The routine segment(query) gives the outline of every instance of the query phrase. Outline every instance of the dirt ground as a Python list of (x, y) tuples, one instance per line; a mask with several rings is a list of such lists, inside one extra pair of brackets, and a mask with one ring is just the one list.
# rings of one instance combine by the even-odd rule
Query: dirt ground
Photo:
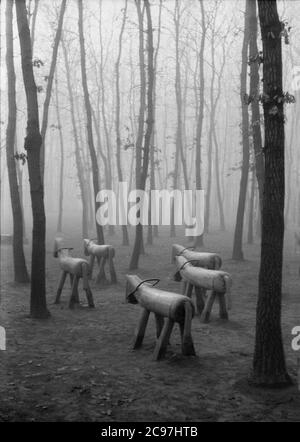
[[(210, 324), (201, 324), (196, 316), (193, 321), (192, 331), (197, 357), (185, 357), (180, 354), (179, 332), (176, 327), (166, 358), (158, 362), (151, 361), (155, 340), (154, 319), (149, 324), (142, 349), (135, 351), (131, 349), (132, 337), (141, 312), (140, 306), (125, 304), (125, 280), (131, 249), (119, 246), (121, 239), (117, 236), (106, 239), (117, 247), (116, 265), (119, 284), (98, 288), (92, 283), (96, 307), (93, 311), (83, 306), (73, 311), (68, 309), (69, 287), (64, 290), (61, 305), (53, 305), (58, 277), (58, 262), (52, 256), (53, 235), (49, 235), (47, 258), (47, 298), (52, 317), (44, 322), (28, 318), (29, 300), (29, 286), (12, 284), (11, 246), (1, 246), (1, 309), (0, 324), (7, 329), (7, 351), (0, 351), (0, 421), (236, 421), (300, 421), (300, 394), (295, 386), (282, 390), (265, 390), (250, 388), (247, 382), (253, 351), (259, 246), (245, 246), (246, 261), (241, 263), (230, 260), (232, 235), (214, 233), (206, 238), (205, 250), (220, 252), (223, 259), (223, 269), (231, 273), (234, 281), (232, 298), (233, 304), (229, 322), (219, 320), (215, 309)], [(290, 374), (296, 377), (296, 355), (291, 348), (291, 329), (300, 323), (299, 257), (294, 254), (292, 244), (286, 246), (284, 270), (283, 327), (286, 356)], [(159, 287), (180, 292), (180, 284), (172, 280), (173, 266), (170, 259), (172, 242), (187, 244), (183, 235), (173, 240), (163, 231), (154, 245), (146, 249), (147, 254), (142, 257), (138, 274), (143, 278), (161, 278)], [(84, 256), (77, 232), (70, 232), (68, 243), (74, 247), (74, 255)], [(29, 259), (30, 248), (26, 245), (26, 253)], [(80, 290), (82, 302), (86, 300)]]

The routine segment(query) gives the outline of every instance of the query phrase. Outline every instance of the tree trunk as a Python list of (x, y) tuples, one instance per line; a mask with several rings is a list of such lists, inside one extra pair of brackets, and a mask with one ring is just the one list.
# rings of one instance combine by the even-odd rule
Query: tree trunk
[(30, 313), (33, 318), (47, 318), (50, 314), (47, 309), (46, 300), (45, 275), (45, 235), (46, 223), (44, 205), (44, 193), (43, 184), (40, 171), (40, 153), (42, 141), (39, 126), (39, 118), (37, 94), (37, 90), (34, 78), (32, 63), (32, 57), (30, 33), (26, 15), (26, 9), (25, 0), (18, 0), (16, 3), (17, 20), (20, 44), (23, 78), (26, 93), (27, 105), (27, 130), (24, 147), (27, 153), (27, 157), (32, 207), (33, 224), (32, 239), (31, 283)]
[[(141, 8), (141, 0), (136, 0), (135, 2), (137, 10), (139, 29), (139, 56), (140, 78), (140, 102), (138, 124), (138, 128), (136, 144), (136, 166), (135, 170), (136, 176), (136, 189), (141, 189), (141, 178), (143, 141), (145, 112), (146, 104), (146, 78), (145, 67), (144, 44), (144, 26), (143, 22), (144, 18), (142, 9)], [(138, 268), (139, 257), (142, 249), (143, 249), (143, 226), (139, 224), (136, 227), (135, 241), (130, 264), (130, 269)]]
[(254, 212), (255, 192), (255, 168), (253, 168), (250, 195), (249, 208), (248, 229), (248, 244), (253, 244), (254, 242)]
[(262, 209), (263, 186), (264, 180), (264, 161), (262, 149), (262, 139), (260, 119), (260, 110), (258, 98), (259, 94), (259, 86), (260, 82), (259, 73), (258, 52), (257, 37), (258, 32), (257, 27), (257, 18), (256, 1), (248, 0), (249, 6), (249, 15), (250, 37), (249, 51), (250, 67), (250, 91), (252, 116), (251, 120), (253, 139), (253, 144), (255, 156), (255, 169), (258, 186), (260, 209)]
[[(24, 210), (24, 181), (23, 183), (24, 178), (23, 169), (25, 165), (25, 163), (20, 164), (19, 160), (16, 165), (17, 171), (17, 175), (18, 185), (19, 195), (22, 213), (23, 233), (23, 242), (24, 244), (27, 240), (26, 233), (26, 226)], [(18, 151), (18, 145), (17, 130), (15, 133), (15, 155)]]
[(63, 193), (64, 187), (63, 189), (64, 169), (64, 145), (62, 128), (60, 114), (58, 92), (58, 84), (57, 77), (56, 75), (55, 82), (56, 111), (58, 130), (59, 134), (60, 156), (60, 163), (59, 186), (59, 199), (58, 215), (57, 228), (57, 232), (62, 232), (62, 228), (63, 206)]
[(179, 48), (180, 26), (180, 19), (181, 15), (179, 2), (175, 2), (174, 21), (175, 27), (176, 65), (175, 85), (175, 89), (177, 112), (177, 118), (176, 141), (176, 151), (180, 152), (180, 157), (182, 166), (185, 188), (189, 190), (189, 182), (188, 178), (187, 171), (186, 161), (183, 148), (183, 127), (182, 94), (181, 78), (180, 57)]
[[(153, 120), (154, 116), (153, 109), (153, 97), (154, 75), (153, 52), (154, 52), (153, 45), (153, 34), (151, 14), (149, 0), (144, 0), (147, 19), (147, 43), (148, 65), (147, 69), (148, 75), (147, 102), (147, 118), (146, 122), (147, 126), (144, 141), (144, 152), (142, 166), (141, 171), (140, 169), (139, 189), (145, 190), (149, 164), (149, 155), (154, 121)], [(138, 265), (141, 247), (141, 242), (143, 235), (142, 224), (137, 225), (135, 242), (130, 264), (130, 270), (138, 268)], [(137, 3), (141, 3), (138, 0)], [(142, 28), (140, 25), (140, 31)]]
[[(121, 163), (121, 145), (120, 122), (120, 64), (122, 52), (122, 42), (126, 21), (127, 8), (128, 0), (125, 0), (125, 7), (123, 13), (123, 19), (120, 33), (119, 38), (119, 42), (118, 55), (115, 67), (116, 77), (116, 116), (115, 120), (116, 140), (116, 156), (117, 164), (118, 178), (119, 182), (123, 182), (123, 175)], [(129, 245), (129, 239), (127, 227), (126, 225), (122, 225), (122, 243), (125, 247)]]
[[(105, 137), (107, 150), (107, 189), (111, 190), (113, 182), (112, 161), (112, 149), (110, 136), (109, 129), (106, 116), (106, 97), (104, 79), (104, 66), (103, 55), (104, 49), (103, 51), (102, 28), (102, 0), (100, 0), (99, 3), (100, 14), (99, 19), (99, 27), (100, 49), (100, 72), (99, 72), (101, 92), (101, 107), (103, 123)], [(108, 226), (110, 236), (114, 235), (115, 229), (113, 225)]]
[(81, 65), (82, 83), (84, 95), (85, 106), (87, 127), (88, 143), (92, 167), (93, 183), (94, 196), (95, 208), (95, 219), (98, 243), (99, 244), (104, 244), (104, 238), (102, 226), (99, 225), (96, 220), (96, 213), (100, 205), (96, 200), (99, 190), (99, 170), (96, 153), (94, 145), (92, 125), (92, 116), (91, 107), (88, 89), (86, 71), (86, 57), (84, 45), (83, 20), (83, 5), (82, 0), (78, 0), (79, 21), (78, 22), (79, 33), (80, 47)]
[(43, 109), (43, 114), (41, 132), (42, 139), (41, 156), (41, 174), (43, 179), (44, 175), (45, 159), (45, 141), (48, 122), (49, 104), (50, 106), (51, 95), (57, 58), (58, 49), (62, 31), (63, 21), (66, 5), (66, 0), (62, 0), (59, 18), (58, 25), (55, 37), (50, 68), (49, 75), (47, 80), (47, 84), (46, 95), (44, 104)]
[(246, 6), (244, 26), (244, 35), (242, 51), (241, 87), (240, 95), (242, 111), (242, 139), (243, 149), (242, 166), (240, 188), (236, 222), (234, 237), (233, 251), (232, 260), (242, 261), (244, 259), (243, 248), (243, 233), (244, 227), (245, 207), (247, 191), (249, 171), (250, 155), (249, 130), (249, 118), (248, 105), (245, 101), (245, 97), (247, 90), (248, 53), (250, 35), (249, 22), (249, 1), (246, 0)]
[(39, 4), (39, 0), (35, 0), (35, 3), (33, 13), (31, 29), (31, 41), (32, 55), (34, 51), (35, 35), (36, 21), (38, 9)]
[[(196, 133), (196, 163), (195, 167), (196, 175), (196, 189), (201, 191), (202, 187), (201, 171), (202, 155), (202, 144), (201, 146), (202, 138), (203, 125), (204, 111), (204, 94), (205, 90), (204, 67), (204, 56), (206, 33), (207, 29), (206, 25), (204, 4), (204, 0), (199, 0), (201, 9), (201, 21), (202, 33), (200, 50), (199, 57), (199, 70), (200, 84), (199, 99), (197, 124)], [(194, 247), (199, 247), (204, 246), (203, 235), (195, 237)]]
[(75, 117), (75, 111), (73, 95), (71, 80), (70, 68), (68, 59), (67, 52), (65, 45), (64, 40), (62, 40), (62, 45), (64, 57), (65, 65), (67, 80), (67, 85), (70, 104), (71, 116), (73, 132), (75, 147), (75, 157), (77, 170), (77, 174), (80, 188), (80, 193), (82, 205), (82, 234), (83, 238), (89, 238), (88, 229), (88, 200), (86, 196), (84, 180), (84, 174), (80, 152), (80, 148), (79, 144), (77, 127)]
[(208, 138), (208, 150), (207, 157), (208, 165), (207, 163), (208, 173), (206, 191), (205, 205), (204, 228), (205, 233), (209, 233), (210, 215), (210, 202), (211, 198), (212, 176), (212, 171), (213, 163), (212, 165), (213, 149), (213, 130), (215, 123), (215, 109), (214, 94), (215, 72), (215, 28), (216, 16), (215, 14), (213, 22), (212, 36), (211, 45), (211, 54), (212, 72), (210, 90), (210, 118)]
[[(78, 102), (78, 95), (75, 98), (75, 106), (77, 119), (78, 129), (77, 131), (79, 144), (79, 154), (80, 162), (82, 173), (82, 178), (84, 190), (84, 196), (87, 209), (87, 213), (88, 231), (92, 230), (95, 223), (95, 210), (93, 202), (94, 198), (93, 185), (91, 178), (92, 174), (92, 170), (90, 162), (90, 156), (89, 152), (85, 147), (88, 143), (87, 136), (87, 132), (85, 129), (83, 138), (81, 121), (82, 121), (79, 107), (81, 107)], [(83, 128), (86, 129), (86, 126)], [(99, 178), (100, 181), (100, 175)]]
[[(160, 46), (161, 34), (161, 27), (162, 5), (162, 0), (160, 0), (159, 7), (159, 13), (157, 35), (157, 45), (155, 50), (154, 59), (154, 74), (153, 97), (153, 110), (154, 118), (153, 116), (154, 124), (152, 135), (152, 138), (150, 156), (150, 190), (154, 189), (156, 188), (155, 171), (155, 138), (156, 132), (155, 128), (156, 112), (156, 96), (157, 74), (157, 60)], [(147, 244), (152, 245), (153, 243), (153, 236), (158, 238), (158, 226), (152, 226), (150, 222), (149, 223), (147, 234)], [(149, 204), (150, 209), (149, 212), (149, 219), (151, 216), (151, 212), (152, 208)]]
[(213, 136), (215, 147), (215, 160), (216, 178), (217, 198), (218, 202), (220, 221), (220, 228), (221, 232), (226, 230), (225, 225), (225, 220), (223, 202), (220, 179), (219, 152), (219, 147), (216, 132), (215, 126), (214, 124), (213, 131)]
[(286, 369), (285, 358), (282, 339), (281, 322), (282, 277), (284, 231), (285, 168), (284, 144), (284, 109), (282, 97), (282, 55), (281, 38), (282, 26), (278, 16), (277, 1), (260, 0), (258, 4), (263, 47), (263, 60), (264, 94), (270, 98), (263, 103), (265, 128), (264, 154), (265, 158), (265, 177), (263, 199), (261, 261), (259, 279), (259, 289), (257, 307), (255, 347), (253, 365), (252, 382), (258, 385), (276, 386), (289, 384), (291, 381)]
[(6, 56), (7, 76), (8, 98), (8, 122), (6, 132), (6, 154), (9, 184), (12, 210), (13, 220), (13, 251), (14, 273), (14, 281), (22, 283), (29, 282), (29, 277), (26, 266), (23, 243), (23, 214), (21, 201), (18, 186), (17, 169), (16, 165), (15, 152), (16, 118), (17, 114), (16, 101), (16, 80), (14, 64), (13, 33), (13, 0), (7, 0), (6, 5), (6, 45), (7, 49)]

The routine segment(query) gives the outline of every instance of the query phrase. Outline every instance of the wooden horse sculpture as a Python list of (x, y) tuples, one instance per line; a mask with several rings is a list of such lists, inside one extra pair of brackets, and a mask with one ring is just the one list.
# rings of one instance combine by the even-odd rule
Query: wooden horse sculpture
[[(199, 267), (196, 267), (183, 256), (175, 256), (177, 271), (174, 278), (178, 281), (183, 280), (183, 294), (191, 299), (192, 296), (193, 288), (195, 288), (196, 302), (197, 308), (202, 322), (209, 322), (210, 315), (215, 299), (218, 298), (220, 310), (220, 318), (224, 319), (228, 319), (228, 314), (225, 295), (228, 297), (228, 302), (230, 305), (230, 292), (232, 284), (232, 278), (228, 273), (218, 270), (212, 270)], [(211, 292), (204, 302), (204, 295), (207, 289), (211, 291)]]
[(56, 297), (55, 303), (59, 304), (62, 291), (67, 275), (69, 275), (71, 284), (71, 295), (69, 303), (69, 307), (72, 308), (79, 303), (78, 284), (81, 278), (83, 281), (83, 288), (85, 291), (89, 307), (95, 307), (93, 299), (93, 295), (89, 285), (88, 276), (89, 278), (89, 264), (85, 259), (75, 258), (69, 255), (71, 248), (62, 247), (63, 242), (62, 238), (56, 238), (54, 248), (54, 257), (59, 259), (59, 262), (61, 270), (61, 274)]
[(198, 267), (202, 267), (213, 270), (219, 270), (222, 265), (222, 260), (220, 256), (216, 253), (202, 252), (195, 251), (190, 248), (186, 248), (182, 246), (177, 244), (173, 244), (172, 249), (172, 263), (175, 263), (175, 256), (184, 256), (188, 261), (192, 261), (193, 265)]
[[(153, 356), (154, 360), (158, 360), (164, 357), (172, 330), (175, 323), (179, 323), (181, 335), (182, 347), (182, 353), (185, 355), (195, 355), (195, 351), (191, 334), (191, 324), (194, 313), (194, 308), (190, 299), (184, 296), (171, 292), (160, 290), (149, 284), (152, 280), (142, 281), (137, 275), (127, 275), (126, 301), (130, 303), (135, 304), (139, 303), (143, 310), (139, 325), (136, 331), (133, 349), (139, 348), (142, 344), (149, 316), (151, 312), (155, 315), (158, 339), (155, 348)], [(160, 280), (155, 280), (157, 284)]]
[(95, 258), (97, 259), (99, 270), (96, 280), (97, 283), (105, 282), (107, 281), (105, 271), (105, 267), (106, 261), (108, 261), (111, 280), (111, 284), (117, 283), (117, 278), (114, 263), (115, 250), (113, 246), (109, 245), (97, 245), (96, 240), (84, 239), (84, 251), (85, 255), (90, 257), (90, 276), (92, 277), (93, 270)]

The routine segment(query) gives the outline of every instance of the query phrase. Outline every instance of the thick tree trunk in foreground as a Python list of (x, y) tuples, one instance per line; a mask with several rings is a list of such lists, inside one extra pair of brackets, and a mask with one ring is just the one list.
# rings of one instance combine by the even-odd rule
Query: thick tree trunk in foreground
[(285, 176), (284, 135), (284, 110), (282, 96), (282, 58), (281, 35), (282, 27), (278, 16), (277, 5), (276, 1), (260, 0), (258, 4), (263, 46), (263, 61), (264, 93), (270, 97), (264, 103), (265, 139), (264, 147), (265, 163), (265, 177), (263, 199), (261, 261), (259, 280), (259, 290), (257, 308), (255, 347), (252, 380), (255, 384), (273, 386), (285, 385), (291, 383), (286, 368), (281, 329), (282, 270), (283, 260), (284, 222)]
[(43, 114), (41, 132), (42, 139), (41, 154), (41, 174), (43, 179), (44, 175), (45, 159), (45, 142), (46, 134), (48, 123), (48, 116), (49, 108), (51, 97), (52, 88), (56, 66), (57, 54), (62, 31), (63, 21), (66, 5), (66, 0), (62, 0), (60, 12), (57, 29), (54, 42), (52, 57), (49, 74), (47, 81), (46, 95), (43, 110)]
[(29, 277), (26, 266), (23, 244), (23, 214), (21, 201), (18, 186), (17, 169), (15, 155), (16, 116), (17, 112), (16, 103), (16, 79), (14, 66), (13, 33), (13, 0), (7, 0), (6, 5), (6, 45), (7, 49), (6, 56), (7, 76), (8, 98), (8, 121), (6, 133), (6, 152), (8, 175), (12, 209), (13, 221), (13, 251), (14, 273), (14, 281), (22, 283), (29, 282)]
[(245, 22), (244, 27), (244, 35), (242, 53), (241, 87), (240, 95), (242, 111), (242, 141), (243, 147), (242, 166), (240, 188), (236, 222), (234, 237), (233, 252), (232, 259), (240, 261), (244, 260), (243, 247), (243, 235), (244, 227), (245, 207), (247, 192), (250, 158), (249, 127), (249, 118), (248, 105), (245, 101), (245, 97), (247, 90), (248, 53), (250, 35), (249, 26), (249, 1), (246, 0)]
[(30, 33), (27, 20), (25, 0), (17, 0), (16, 5), (17, 21), (21, 51), (22, 69), (27, 102), (27, 132), (24, 147), (27, 153), (27, 157), (29, 176), (33, 220), (32, 243), (31, 284), (30, 313), (33, 318), (44, 318), (49, 317), (50, 313), (47, 309), (46, 300), (45, 275), (45, 235), (46, 223), (44, 205), (44, 191), (40, 171), (40, 152), (42, 141), (39, 126), (39, 118), (37, 94), (37, 90), (34, 78), (32, 63), (32, 57)]
[[(92, 167), (93, 183), (94, 196), (95, 206), (95, 216), (100, 204), (96, 200), (97, 194), (100, 190), (99, 183), (99, 170), (96, 153), (94, 145), (93, 137), (92, 124), (92, 116), (91, 107), (88, 89), (86, 71), (86, 57), (84, 45), (83, 18), (83, 4), (82, 0), (78, 0), (79, 21), (78, 22), (80, 43), (81, 65), (82, 82), (84, 94), (85, 107), (86, 113), (87, 127), (88, 143)], [(104, 238), (102, 226), (99, 225), (96, 220), (96, 215), (95, 217), (96, 228), (97, 234), (98, 244), (104, 244)]]

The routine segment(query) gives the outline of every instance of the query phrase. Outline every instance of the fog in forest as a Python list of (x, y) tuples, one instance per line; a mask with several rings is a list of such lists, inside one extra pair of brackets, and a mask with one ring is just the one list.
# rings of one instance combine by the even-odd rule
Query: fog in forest
[[(185, 0), (178, 2), (168, 1), (151, 1), (155, 70), (155, 128), (148, 177), (153, 167), (152, 187), (158, 189), (194, 189), (196, 181), (196, 152), (201, 62), (199, 58), (203, 23), (199, 1)], [(243, 35), (244, 1), (204, 1), (205, 22), (203, 127), (201, 141), (201, 187), (210, 195), (206, 209), (209, 230), (227, 229), (228, 235), (234, 230), (239, 192), (242, 158), (242, 144), (240, 80)], [(67, 232), (69, 227), (81, 230), (82, 214), (81, 191), (76, 163), (74, 134), (71, 112), (75, 120), (81, 165), (80, 170), (86, 188), (85, 193), (89, 230), (94, 231), (93, 196), (90, 159), (87, 145), (86, 120), (81, 79), (77, 3), (71, 0), (67, 7), (64, 19), (62, 41), (59, 47), (55, 76), (50, 104), (45, 146), (45, 200), (49, 240), (56, 229), (62, 196), (62, 230)], [(86, 56), (86, 68), (93, 119), (93, 132), (99, 166), (100, 189), (117, 188), (118, 178), (116, 159), (116, 65), (120, 48), (120, 33), (124, 17), (124, 1), (118, 0), (84, 1), (84, 32)], [(128, 1), (123, 34), (121, 40), (121, 54), (119, 68), (121, 160), (123, 181), (127, 181), (130, 189), (135, 188), (135, 147), (137, 139), (140, 98), (139, 28), (136, 7), (133, 1)], [(33, 49), (34, 73), (38, 90), (39, 109), (42, 116), (53, 45), (61, 2), (41, 0), (36, 18)], [(288, 106), (286, 110), (286, 207), (285, 212), (286, 228), (292, 231), (299, 229), (300, 204), (299, 183), (300, 154), (298, 148), (299, 124), (299, 100)], [(280, 15), (291, 27), (289, 44), (283, 46), (284, 90), (297, 96), (300, 85), (299, 15), (300, 1), (281, 1), (279, 5)], [(11, 233), (11, 219), (5, 149), (5, 123), (7, 115), (6, 91), (4, 2), (1, 4), (1, 233)], [(20, 61), (16, 24), (14, 19), (14, 56), (17, 82), (17, 118), (16, 153), (24, 153), (23, 143), (26, 125), (26, 108)], [(245, 217), (245, 239), (250, 222), (258, 230), (259, 202), (255, 174), (253, 149), (250, 145), (250, 162)], [(24, 209), (26, 236), (30, 239), (31, 213), (27, 167), (20, 159), (17, 163)], [(71, 109), (67, 80), (69, 74), (73, 99), (73, 109)], [(176, 154), (180, 149), (179, 160), (176, 166)], [(59, 182), (62, 171), (63, 183)], [(224, 211), (224, 222), (220, 216)]]

